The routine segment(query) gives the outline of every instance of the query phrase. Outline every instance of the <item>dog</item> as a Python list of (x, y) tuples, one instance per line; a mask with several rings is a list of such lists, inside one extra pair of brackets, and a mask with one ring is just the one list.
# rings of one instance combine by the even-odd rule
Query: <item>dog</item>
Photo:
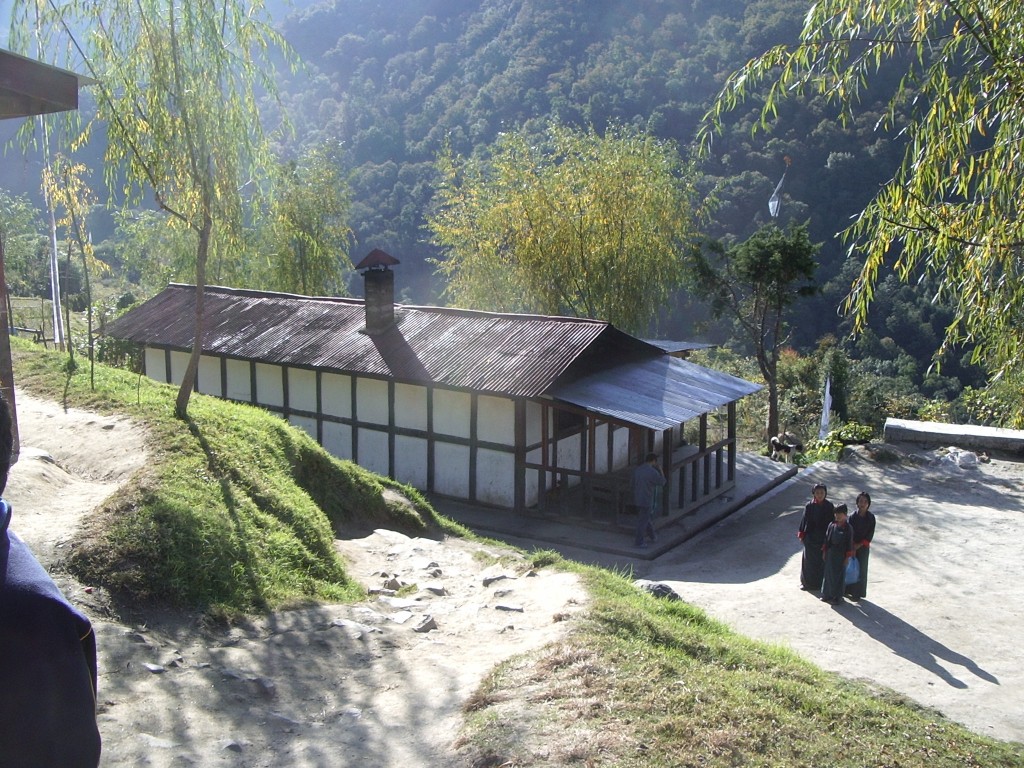
[(772, 436), (770, 440), (771, 459), (789, 464), (796, 454), (803, 451), (803, 442), (787, 431), (776, 436)]

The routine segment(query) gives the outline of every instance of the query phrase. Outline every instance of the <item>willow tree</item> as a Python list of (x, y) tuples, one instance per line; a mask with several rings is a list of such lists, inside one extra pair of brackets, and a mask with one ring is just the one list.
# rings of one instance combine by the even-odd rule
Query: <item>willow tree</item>
[[(258, 94), (275, 94), (274, 70), (268, 65), (270, 49), (286, 49), (278, 34), (271, 28), (261, 0), (215, 0), (183, 3), (176, 0), (76, 0), (61, 4), (36, 0), (15, 0), (12, 14), (15, 29), (34, 27), (56, 37), (62, 34), (75, 42), (90, 74), (98, 80), (97, 116), (106, 129), (105, 177), (112, 192), (127, 204), (137, 204), (150, 194), (157, 205), (177, 225), (187, 228), (194, 238), (196, 299), (194, 321), (194, 344), (176, 402), (176, 413), (184, 419), (197, 373), (203, 338), (203, 297), (211, 242), (241, 242), (246, 197), (260, 194), (263, 171), (273, 166), (262, 129)], [(75, 29), (89, 29), (85, 43), (73, 39)]]
[[(89, 211), (96, 203), (96, 195), (85, 180), (88, 172), (84, 165), (71, 162), (61, 154), (43, 171), (43, 186), (47, 199), (51, 201), (55, 210), (60, 212), (56, 219), (56, 224), (64, 229), (69, 242), (73, 242), (80, 258), (87, 310), (87, 341), (90, 366), (90, 384), (94, 389), (95, 355), (93, 328), (93, 298), (90, 277), (92, 273), (104, 273), (109, 271), (109, 266), (95, 257), (91, 237), (86, 224)], [(69, 322), (66, 334), (69, 359), (73, 364), (74, 352)]]
[(821, 0), (810, 8), (798, 43), (770, 49), (729, 78), (708, 115), (704, 146), (711, 150), (710, 139), (730, 110), (755, 93), (762, 100), (761, 126), (771, 121), (782, 99), (821, 95), (838, 104), (846, 117), (856, 112), (858, 96), (881, 67), (898, 67), (906, 73), (891, 99), (878, 129), (903, 132), (907, 142), (903, 163), (844, 233), (854, 254), (864, 262), (845, 305), (862, 328), (878, 282), (890, 268), (907, 282), (931, 275), (937, 278), (937, 300), (948, 300), (957, 308), (942, 349), (965, 341), (975, 344), (975, 361), (984, 363), (992, 375), (1020, 374), (1024, 368), (1024, 218), (1021, 214), (1021, 191), (1024, 183), (1024, 19), (1018, 4), (999, 0)]
[(347, 221), (351, 205), (349, 187), (339, 162), (327, 146), (320, 146), (306, 152), (296, 160), (283, 163), (279, 167), (277, 189), (270, 209), (269, 236), (270, 240), (269, 251), (272, 255), (270, 282), (272, 289), (312, 295), (345, 295), (345, 275), (351, 268), (348, 253), (352, 233)]
[(524, 311), (601, 318), (631, 332), (647, 331), (684, 278), (680, 252), (694, 246), (696, 212), (692, 176), (672, 145), (630, 128), (611, 128), (604, 134), (552, 124), (540, 142), (523, 132), (504, 133), (483, 157), (462, 158), (447, 150), (437, 158), (441, 179), (437, 194), (438, 207), (427, 219), (435, 241), (445, 251), (437, 270), (447, 281), (446, 298), (458, 306), (507, 311)]

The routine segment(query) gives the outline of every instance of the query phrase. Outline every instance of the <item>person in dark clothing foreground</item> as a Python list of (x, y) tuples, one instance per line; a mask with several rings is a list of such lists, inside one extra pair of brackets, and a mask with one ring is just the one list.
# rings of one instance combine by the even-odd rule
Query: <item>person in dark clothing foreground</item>
[(821, 554), (827, 528), (833, 521), (833, 503), (827, 499), (827, 487), (819, 482), (812, 488), (812, 499), (806, 506), (798, 528), (797, 536), (803, 545), (801, 565), (800, 588), (807, 591), (820, 591), (824, 574), (824, 566)]
[[(89, 620), (67, 601), (23, 541), (10, 528), (12, 509), (6, 501), (0, 499), (0, 764), (5, 768), (94, 768), (99, 764), (100, 738), (96, 720), (96, 692), (97, 670), (95, 637)], [(6, 486), (12, 450), (11, 415), (5, 398), (0, 392), (0, 494)]]
[(821, 549), (824, 566), (823, 580), (820, 600), (839, 605), (843, 600), (845, 570), (848, 560), (853, 554), (853, 533), (848, 521), (848, 509), (844, 503), (834, 507), (834, 521), (828, 525), (823, 545)]

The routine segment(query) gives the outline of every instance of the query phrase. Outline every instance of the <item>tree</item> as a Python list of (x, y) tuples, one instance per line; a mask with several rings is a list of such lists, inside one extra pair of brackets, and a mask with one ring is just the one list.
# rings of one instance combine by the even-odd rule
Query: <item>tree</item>
[(271, 204), (270, 230), (270, 249), (274, 257), (271, 267), (271, 287), (276, 290), (313, 295), (342, 295), (346, 294), (345, 273), (351, 266), (348, 255), (348, 246), (352, 234), (347, 222), (350, 205), (349, 190), (339, 163), (325, 145), (308, 152), (298, 160), (280, 164), (276, 194)]
[(747, 240), (727, 250), (718, 243), (710, 243), (705, 250), (691, 252), (688, 262), (691, 289), (699, 296), (710, 302), (712, 314), (717, 318), (729, 316), (734, 319), (741, 335), (751, 344), (758, 366), (768, 389), (767, 436), (779, 433), (778, 361), (787, 336), (784, 312), (798, 297), (812, 295), (817, 289), (812, 282), (817, 266), (814, 256), (819, 247), (810, 242), (806, 225), (793, 225), (785, 232), (772, 223), (763, 226)]
[(203, 336), (203, 296), (211, 242), (241, 241), (245, 195), (256, 196), (261, 192), (261, 173), (272, 165), (260, 120), (258, 92), (275, 93), (273, 71), (267, 63), (271, 46), (286, 50), (280, 36), (268, 25), (261, 0), (225, 0), (181, 3), (174, 0), (77, 0), (59, 7), (34, 0), (18, 0), (12, 9), (13, 23), (66, 34), (74, 41), (73, 27), (90, 29), (90, 47), (85, 63), (99, 83), (98, 118), (107, 125), (106, 178), (111, 191), (130, 203), (139, 202), (145, 190), (151, 190), (159, 208), (192, 232), (195, 245), (195, 341), (176, 401), (176, 413), (184, 419), (198, 368)]
[(0, 189), (0, 238), (3, 242), (6, 276), (10, 291), (18, 295), (31, 295), (39, 289), (39, 276), (40, 268), (38, 256), (42, 237), (43, 226), (39, 211), (26, 196), (16, 196)]
[(948, 300), (956, 309), (940, 352), (963, 343), (975, 343), (974, 360), (983, 363), (993, 377), (1019, 375), (1024, 368), (1024, 218), (1020, 214), (1020, 190), (1024, 179), (1024, 16), (1017, 5), (1000, 0), (978, 0), (967, 5), (947, 0), (822, 0), (811, 7), (797, 45), (773, 47), (730, 77), (707, 117), (704, 147), (730, 110), (756, 92), (764, 97), (759, 120), (763, 129), (777, 112), (782, 99), (820, 94), (841, 106), (846, 116), (853, 118), (860, 96), (882, 69), (898, 68), (906, 72), (878, 127), (903, 133), (906, 138), (904, 162), (844, 233), (853, 252), (864, 260), (845, 304), (862, 328), (884, 268), (890, 267), (907, 283), (931, 276), (937, 277), (936, 301)]
[(427, 220), (435, 241), (446, 252), (437, 269), (447, 280), (447, 299), (460, 306), (509, 311), (524, 311), (602, 318), (628, 331), (647, 331), (683, 277), (680, 253), (695, 246), (695, 197), (690, 169), (683, 166), (673, 146), (634, 129), (610, 128), (604, 135), (551, 123), (542, 140), (531, 139), (524, 131), (505, 134), (490, 148), (490, 159), (461, 158), (446, 150), (438, 158), (441, 183), (437, 192), (438, 208)]
[[(90, 365), (90, 384), (94, 387), (94, 368), (95, 362), (93, 328), (93, 299), (89, 272), (106, 272), (110, 268), (95, 257), (91, 239), (86, 226), (86, 219), (90, 209), (96, 202), (95, 195), (84, 179), (87, 169), (83, 165), (69, 162), (64, 156), (58, 154), (51, 166), (44, 169), (43, 184), (47, 200), (51, 201), (54, 211), (60, 209), (64, 213), (56, 219), (56, 224), (64, 228), (70, 241), (74, 242), (80, 256), (87, 310), (87, 340)], [(67, 332), (69, 358), (73, 362), (73, 348), (69, 324)]]

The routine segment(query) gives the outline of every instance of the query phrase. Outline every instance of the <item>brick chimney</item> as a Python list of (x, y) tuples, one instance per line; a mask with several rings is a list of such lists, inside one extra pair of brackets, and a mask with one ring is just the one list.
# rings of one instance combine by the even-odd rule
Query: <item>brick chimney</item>
[(380, 249), (373, 249), (355, 268), (363, 271), (366, 326), (365, 331), (369, 336), (381, 333), (394, 326), (394, 274), (389, 267), (401, 262)]

